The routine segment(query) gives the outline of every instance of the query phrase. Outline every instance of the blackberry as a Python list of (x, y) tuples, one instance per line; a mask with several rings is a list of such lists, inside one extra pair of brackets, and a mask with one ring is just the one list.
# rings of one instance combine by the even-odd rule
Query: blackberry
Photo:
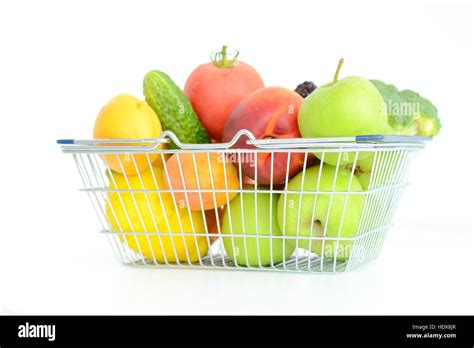
[(304, 98), (306, 98), (310, 93), (314, 91), (317, 87), (313, 82), (309, 81), (306, 81), (300, 84), (299, 84), (295, 90), (295, 92), (296, 92)]

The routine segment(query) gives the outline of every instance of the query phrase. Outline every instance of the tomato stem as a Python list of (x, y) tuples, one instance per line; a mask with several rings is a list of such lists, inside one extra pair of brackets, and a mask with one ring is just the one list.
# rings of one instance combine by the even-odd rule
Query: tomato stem
[(221, 53), (222, 56), (221, 63), (224, 67), (225, 66), (227, 65), (227, 46), (225, 45), (223, 45)]
[(213, 63), (216, 67), (223, 68), (233, 68), (237, 59), (239, 52), (237, 51), (233, 52), (233, 56), (230, 60), (227, 55), (227, 45), (223, 45), (222, 50), (211, 55), (211, 59)]

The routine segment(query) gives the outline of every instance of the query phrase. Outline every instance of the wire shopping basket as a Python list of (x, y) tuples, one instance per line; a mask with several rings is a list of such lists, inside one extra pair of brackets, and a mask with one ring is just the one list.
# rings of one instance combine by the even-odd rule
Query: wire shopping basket
[[(119, 261), (125, 264), (155, 267), (172, 267), (285, 271), (317, 273), (341, 273), (373, 260), (378, 256), (407, 180), (410, 167), (417, 152), (424, 147), (427, 137), (377, 135), (337, 138), (256, 139), (248, 130), (240, 130), (230, 142), (209, 144), (182, 144), (172, 132), (165, 131), (158, 139), (116, 140), (58, 140), (63, 152), (72, 155), (82, 180), (83, 190), (88, 194), (102, 226), (101, 232), (106, 235)], [(165, 148), (167, 143), (174, 143), (176, 148)]]

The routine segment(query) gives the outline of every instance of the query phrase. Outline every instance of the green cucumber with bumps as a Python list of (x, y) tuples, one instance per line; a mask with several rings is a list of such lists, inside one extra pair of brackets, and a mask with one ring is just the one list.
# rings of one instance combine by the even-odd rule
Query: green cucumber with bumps
[[(172, 131), (182, 143), (199, 144), (210, 143), (211, 141), (204, 127), (193, 109), (192, 105), (183, 92), (172, 80), (167, 74), (157, 70), (154, 70), (147, 73), (144, 78), (143, 85), (143, 91), (146, 101), (155, 112), (160, 120), (164, 130)], [(178, 148), (175, 143), (170, 143), (168, 147), (174, 149)]]

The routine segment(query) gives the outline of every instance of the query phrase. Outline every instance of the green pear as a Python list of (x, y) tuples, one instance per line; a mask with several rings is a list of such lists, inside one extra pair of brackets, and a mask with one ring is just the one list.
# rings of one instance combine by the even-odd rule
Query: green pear
[[(321, 166), (314, 166), (295, 176), (287, 185), (286, 191), (307, 191), (311, 193), (283, 193), (280, 197), (278, 204), (278, 222), (282, 231), (283, 235), (294, 237), (307, 237), (306, 239), (296, 238), (291, 239), (298, 247), (307, 249), (321, 256), (324, 252), (324, 257), (342, 260), (349, 258), (353, 240), (340, 240), (339, 243), (333, 240), (309, 239), (309, 237), (334, 237), (352, 238), (356, 236), (361, 218), (365, 195), (358, 179), (342, 166), (338, 168), (327, 164)], [(338, 192), (331, 197), (331, 193), (312, 193), (316, 191), (332, 192)], [(359, 194), (343, 194), (348, 191), (353, 192), (362, 192)]]
[[(394, 133), (389, 125), (387, 116), (384, 110), (384, 99), (374, 85), (367, 79), (356, 76), (351, 76), (339, 80), (338, 76), (343, 62), (341, 58), (333, 81), (318, 88), (305, 98), (300, 106), (298, 114), (298, 124), (301, 135), (308, 138), (329, 137), (348, 137), (360, 135), (381, 134), (390, 134)], [(325, 153), (324, 162), (334, 165), (351, 163), (354, 159), (355, 152), (348, 151), (339, 153)], [(358, 158), (361, 159), (371, 154), (360, 152)], [(322, 153), (317, 151), (316, 156), (322, 160)]]
[[(263, 193), (245, 192), (238, 195), (225, 209), (225, 213), (222, 226), (223, 242), (226, 253), (232, 261), (236, 261), (238, 265), (245, 266), (266, 266), (279, 263), (289, 258), (293, 253), (295, 249), (295, 244), (287, 240), (283, 240), (282, 235), (277, 218), (277, 208), (279, 195), (273, 194), (272, 202), (270, 202), (271, 193)], [(281, 238), (272, 238), (272, 236), (277, 236)], [(259, 237), (256, 237), (258, 231)]]

